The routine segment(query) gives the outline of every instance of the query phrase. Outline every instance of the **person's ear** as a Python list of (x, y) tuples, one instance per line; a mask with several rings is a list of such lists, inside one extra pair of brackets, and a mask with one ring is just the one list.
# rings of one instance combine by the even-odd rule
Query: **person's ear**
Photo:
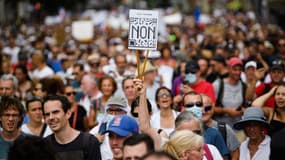
[(67, 119), (69, 119), (71, 117), (72, 113), (71, 109), (68, 109), (65, 115), (66, 115)]
[(180, 157), (180, 160), (187, 160), (188, 158), (188, 152), (187, 151), (183, 151), (180, 155), (179, 159)]

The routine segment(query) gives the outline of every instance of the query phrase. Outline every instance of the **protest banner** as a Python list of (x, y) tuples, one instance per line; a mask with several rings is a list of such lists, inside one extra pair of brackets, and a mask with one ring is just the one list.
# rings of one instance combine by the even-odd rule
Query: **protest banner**
[(72, 24), (72, 35), (74, 38), (76, 40), (80, 42), (88, 42), (92, 40), (93, 39), (94, 29), (92, 21), (87, 20), (83, 20), (81, 21), (74, 21)]
[[(158, 19), (159, 14), (158, 11), (146, 10), (137, 10), (131, 9), (129, 13), (129, 32), (128, 45), (128, 49), (132, 49), (136, 50), (137, 61), (138, 77), (141, 78), (141, 74), (145, 73), (144, 72), (145, 66), (149, 52), (149, 50), (155, 50), (157, 49), (158, 29), (158, 23), (159, 17)], [(139, 65), (140, 61), (139, 60), (139, 54), (138, 50), (145, 50), (147, 51), (146, 56), (144, 62), (144, 66), (142, 70), (142, 72), (140, 72)]]

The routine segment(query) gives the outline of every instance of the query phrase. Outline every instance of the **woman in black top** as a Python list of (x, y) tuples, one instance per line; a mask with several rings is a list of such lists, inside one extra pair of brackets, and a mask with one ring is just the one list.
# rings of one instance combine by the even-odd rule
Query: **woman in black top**
[(85, 132), (89, 130), (88, 125), (88, 120), (86, 111), (83, 106), (79, 105), (75, 100), (75, 92), (73, 87), (68, 85), (68, 86), (65, 87), (64, 94), (67, 98), (69, 102), (70, 102), (72, 107), (71, 108), (72, 114), (70, 118), (69, 117), (69, 122), (72, 128), (76, 129), (80, 131)]

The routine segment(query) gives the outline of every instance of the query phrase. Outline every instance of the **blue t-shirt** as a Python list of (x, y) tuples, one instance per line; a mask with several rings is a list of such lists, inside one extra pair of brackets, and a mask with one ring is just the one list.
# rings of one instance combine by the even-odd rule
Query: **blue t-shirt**
[(214, 145), (219, 151), (223, 156), (228, 154), (230, 153), (228, 148), (220, 132), (215, 128), (207, 127), (208, 128), (204, 128), (204, 136), (203, 134), (205, 141), (205, 143)]

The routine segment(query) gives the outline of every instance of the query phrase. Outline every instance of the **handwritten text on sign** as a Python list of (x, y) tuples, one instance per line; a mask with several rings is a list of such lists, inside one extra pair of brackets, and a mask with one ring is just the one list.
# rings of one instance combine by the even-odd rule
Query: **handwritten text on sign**
[(130, 10), (129, 17), (129, 23), (130, 21), (129, 30), (129, 42), (128, 47), (129, 49), (152, 50), (156, 50), (157, 46), (158, 26), (158, 11), (140, 10)]

